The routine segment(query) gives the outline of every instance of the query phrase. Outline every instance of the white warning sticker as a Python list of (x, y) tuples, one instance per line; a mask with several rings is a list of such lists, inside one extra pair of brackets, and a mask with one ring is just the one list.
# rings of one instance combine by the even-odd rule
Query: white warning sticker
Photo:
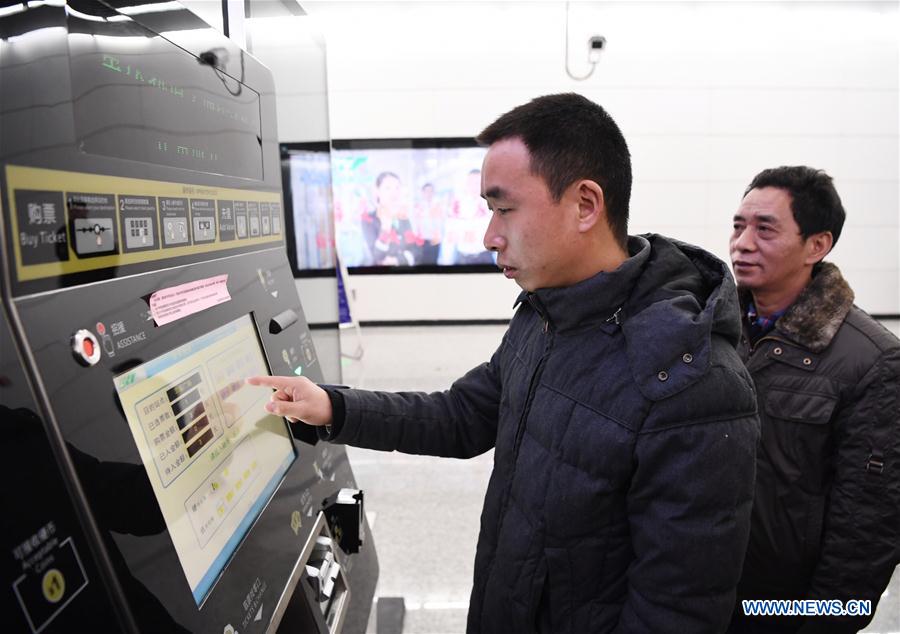
[(221, 275), (160, 290), (153, 293), (149, 300), (150, 312), (157, 326), (161, 326), (167, 324), (225, 302), (230, 301), (231, 297), (227, 287), (228, 274)]

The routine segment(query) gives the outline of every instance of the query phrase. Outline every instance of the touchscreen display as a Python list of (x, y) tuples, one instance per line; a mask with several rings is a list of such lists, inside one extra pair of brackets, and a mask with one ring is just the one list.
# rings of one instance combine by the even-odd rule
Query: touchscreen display
[(115, 387), (197, 605), (201, 604), (296, 457), (284, 419), (265, 413), (264, 406), (271, 394), (269, 388), (246, 385), (243, 380), (246, 376), (269, 373), (252, 318), (248, 314), (114, 378)]

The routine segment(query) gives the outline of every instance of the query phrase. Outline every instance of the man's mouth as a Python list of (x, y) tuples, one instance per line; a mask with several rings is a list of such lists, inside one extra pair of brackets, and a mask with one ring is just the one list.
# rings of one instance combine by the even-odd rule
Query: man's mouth
[(514, 277), (517, 271), (516, 267), (512, 267), (504, 265), (498, 265), (502, 271), (502, 272), (506, 278), (510, 278)]

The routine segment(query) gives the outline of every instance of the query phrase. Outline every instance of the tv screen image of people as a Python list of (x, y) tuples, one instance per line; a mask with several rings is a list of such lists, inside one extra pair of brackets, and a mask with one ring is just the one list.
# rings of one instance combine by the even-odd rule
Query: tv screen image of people
[(339, 255), (348, 267), (393, 267), (491, 265), (496, 262), (493, 254), (485, 250), (482, 240), (491, 217), (486, 202), (480, 197), (482, 161), (486, 150), (480, 147), (390, 147), (368, 148), (342, 147), (343, 142), (336, 142), (332, 154), (332, 180), (336, 241)]

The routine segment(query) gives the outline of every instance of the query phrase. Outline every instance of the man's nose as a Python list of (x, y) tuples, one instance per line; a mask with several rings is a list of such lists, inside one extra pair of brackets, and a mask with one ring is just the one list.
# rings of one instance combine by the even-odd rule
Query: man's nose
[(496, 252), (502, 252), (506, 246), (506, 241), (498, 231), (496, 224), (496, 216), (492, 216), (483, 239), (483, 243), (486, 250)]
[(753, 229), (750, 227), (746, 227), (738, 233), (736, 235), (732, 240), (732, 248), (741, 251), (751, 251), (755, 249), (755, 235)]

